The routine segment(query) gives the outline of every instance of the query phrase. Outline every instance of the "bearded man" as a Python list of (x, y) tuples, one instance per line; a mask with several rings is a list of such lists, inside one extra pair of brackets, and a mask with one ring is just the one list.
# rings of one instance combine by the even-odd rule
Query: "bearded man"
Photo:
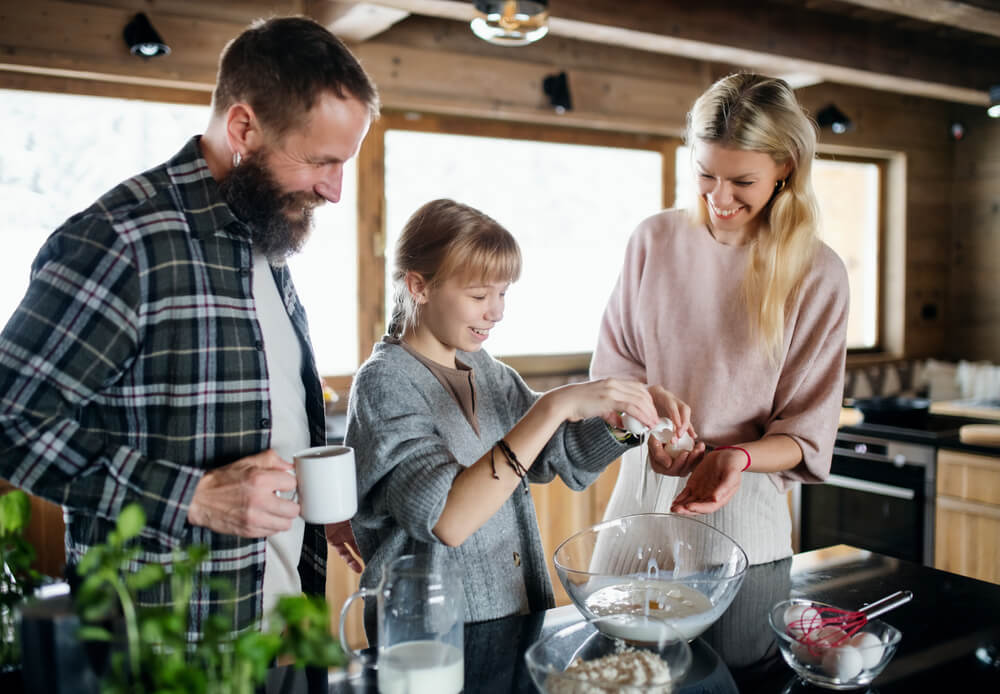
[[(344, 162), (354, 156), (378, 111), (377, 91), (353, 55), (327, 29), (305, 18), (277, 18), (253, 25), (223, 49), (209, 126), (164, 164), (125, 181), (55, 231), (37, 255), (28, 291), (0, 337), (0, 478), (64, 506), (68, 563), (77, 562), (90, 546), (104, 540), (125, 504), (139, 502), (147, 517), (138, 563), (170, 564), (173, 549), (190, 544), (206, 545), (211, 552), (198, 577), (190, 609), (192, 638), (196, 638), (209, 614), (234, 607), (233, 630), (256, 624), (281, 593), (325, 592), (326, 541), (323, 528), (302, 523), (297, 503), (278, 494), (296, 489), (290, 461), (293, 451), (325, 443), (322, 395), (304, 316), (284, 260), (307, 240), (314, 207), (339, 200)], [(168, 585), (139, 595), (142, 604), (170, 604)]]

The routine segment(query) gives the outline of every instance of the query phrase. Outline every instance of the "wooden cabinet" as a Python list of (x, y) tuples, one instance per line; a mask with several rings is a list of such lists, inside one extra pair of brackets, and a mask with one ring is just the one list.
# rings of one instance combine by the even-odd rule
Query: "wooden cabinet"
[[(571, 535), (601, 520), (617, 478), (620, 461), (616, 461), (604, 471), (597, 481), (584, 491), (576, 492), (567, 487), (558, 477), (549, 484), (533, 485), (531, 489), (550, 575), (555, 591), (557, 605), (569, 604), (569, 599), (558, 580), (552, 560), (553, 553), (558, 545)], [(347, 597), (358, 588), (359, 576), (351, 571), (331, 547), (328, 561), (327, 598), (334, 615), (334, 629), (336, 629), (336, 616)], [(348, 643), (355, 648), (366, 645), (363, 629), (361, 604), (354, 604), (346, 625)]]
[(1000, 584), (1000, 453), (995, 457), (951, 450), (939, 450), (937, 462), (937, 493), (935, 523), (935, 568)]

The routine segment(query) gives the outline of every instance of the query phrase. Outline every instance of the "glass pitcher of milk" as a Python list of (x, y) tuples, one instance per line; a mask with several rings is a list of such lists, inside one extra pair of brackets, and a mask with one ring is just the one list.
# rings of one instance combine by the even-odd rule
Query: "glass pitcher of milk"
[(345, 633), (346, 614), (351, 603), (359, 597), (374, 598), (377, 602), (377, 678), (379, 691), (383, 694), (458, 694), (464, 687), (464, 592), (459, 569), (445, 558), (425, 554), (401, 556), (388, 566), (377, 589), (362, 588), (349, 597), (340, 612), (340, 642), (349, 650)]

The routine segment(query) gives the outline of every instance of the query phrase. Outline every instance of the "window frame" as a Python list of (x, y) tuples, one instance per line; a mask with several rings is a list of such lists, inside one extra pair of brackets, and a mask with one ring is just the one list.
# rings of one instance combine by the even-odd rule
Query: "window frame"
[(887, 324), (887, 288), (890, 278), (889, 265), (887, 257), (888, 237), (888, 216), (889, 204), (887, 180), (890, 163), (888, 158), (874, 155), (858, 154), (835, 154), (824, 152), (817, 152), (817, 159), (828, 161), (868, 164), (876, 166), (879, 174), (877, 197), (879, 206), (877, 235), (878, 253), (877, 273), (878, 281), (876, 304), (875, 337), (872, 347), (848, 348), (848, 357), (867, 357), (885, 355), (888, 351), (884, 342), (884, 337), (889, 331)]
[[(364, 360), (385, 331), (385, 288), (385, 135), (390, 129), (433, 133), (514, 139), (543, 142), (645, 150), (660, 153), (662, 161), (661, 205), (665, 208), (673, 204), (675, 181), (674, 156), (681, 139), (659, 135), (623, 133), (574, 127), (436, 114), (412, 111), (386, 110), (372, 126), (358, 156), (358, 333), (360, 358)], [(526, 376), (588, 372), (591, 352), (545, 355), (513, 355), (502, 359)], [(334, 388), (349, 382), (349, 377), (339, 376), (326, 377), (326, 382)]]

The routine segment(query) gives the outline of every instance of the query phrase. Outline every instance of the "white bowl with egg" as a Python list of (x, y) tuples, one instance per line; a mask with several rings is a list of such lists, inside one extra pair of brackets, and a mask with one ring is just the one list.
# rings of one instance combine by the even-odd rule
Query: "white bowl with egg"
[[(740, 546), (728, 536), (703, 522), (687, 516), (646, 512), (605, 521), (575, 534), (559, 545), (554, 554), (554, 563), (558, 577), (576, 607), (589, 619), (615, 615), (631, 615), (665, 621), (689, 640), (696, 638), (725, 612), (741, 586), (748, 567), (747, 556)], [(609, 625), (611, 635), (632, 642), (645, 642), (649, 636), (640, 624)]]
[[(576, 622), (542, 637), (527, 649), (524, 658), (537, 689), (544, 694), (578, 694), (585, 692), (644, 694), (670, 694), (684, 678), (691, 666), (693, 653), (684, 637), (663, 621), (627, 616), (614, 616)], [(629, 622), (641, 623), (652, 639), (644, 644), (629, 644), (607, 633)]]
[(849, 635), (835, 625), (820, 626), (817, 610), (832, 607), (827, 604), (803, 599), (793, 599), (777, 603), (769, 612), (769, 623), (775, 635), (783, 658), (800, 677), (812, 684), (833, 690), (850, 690), (868, 686), (885, 668), (893, 656), (902, 636), (898, 629), (879, 619), (868, 620), (856, 633)]

